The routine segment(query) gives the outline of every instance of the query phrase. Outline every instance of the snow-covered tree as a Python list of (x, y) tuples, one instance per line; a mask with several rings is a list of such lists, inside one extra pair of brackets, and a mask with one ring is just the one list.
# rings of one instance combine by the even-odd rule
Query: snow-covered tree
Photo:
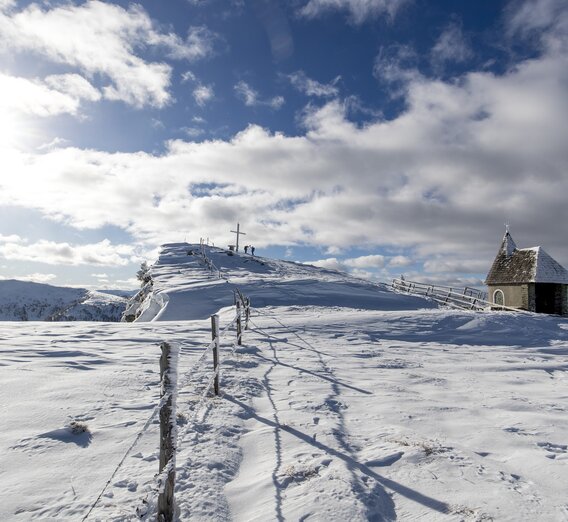
[(149, 267), (146, 261), (143, 261), (140, 268), (137, 273), (136, 275), (137, 279), (141, 282), (141, 286), (143, 286), (149, 282), (150, 280), (151, 282), (151, 276), (149, 272)]

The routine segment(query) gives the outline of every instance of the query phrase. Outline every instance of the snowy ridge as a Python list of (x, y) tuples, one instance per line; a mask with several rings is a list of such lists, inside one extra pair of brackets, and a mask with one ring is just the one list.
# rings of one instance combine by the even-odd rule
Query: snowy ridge
[(138, 321), (160, 321), (205, 319), (223, 307), (230, 306), (233, 301), (233, 289), (238, 288), (252, 300), (253, 306), (302, 305), (347, 307), (374, 310), (405, 310), (436, 307), (432, 302), (416, 297), (396, 294), (383, 285), (379, 285), (338, 272), (307, 265), (229, 252), (219, 248), (204, 246), (207, 257), (222, 274), (220, 279), (216, 270), (210, 272), (199, 253), (200, 245), (181, 243), (163, 245), (158, 261), (151, 267), (152, 284), (141, 299), (132, 299), (126, 313), (136, 315)]
[(126, 298), (105, 293), (78, 288), (55, 287), (51, 285), (13, 280), (1, 280), (0, 285), (0, 321), (99, 321), (110, 322), (119, 321), (127, 302)]

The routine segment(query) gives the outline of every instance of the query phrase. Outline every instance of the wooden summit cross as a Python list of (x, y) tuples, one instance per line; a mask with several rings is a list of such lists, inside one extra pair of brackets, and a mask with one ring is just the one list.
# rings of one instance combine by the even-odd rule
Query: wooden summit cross
[(237, 229), (236, 231), (232, 230), (229, 232), (234, 233), (235, 233), (237, 237), (236, 242), (236, 250), (238, 253), (239, 249), (239, 235), (246, 235), (246, 233), (242, 232), (240, 232), (240, 225), (241, 224), (237, 223)]

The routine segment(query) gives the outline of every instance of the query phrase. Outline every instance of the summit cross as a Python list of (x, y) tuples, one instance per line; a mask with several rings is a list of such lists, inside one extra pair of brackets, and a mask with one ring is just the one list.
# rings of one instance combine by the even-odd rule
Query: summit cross
[(240, 225), (241, 224), (237, 223), (237, 229), (236, 231), (232, 230), (229, 232), (234, 233), (235, 233), (237, 237), (236, 242), (236, 250), (238, 253), (239, 249), (239, 236), (242, 235), (246, 235), (246, 233), (242, 232), (240, 232)]

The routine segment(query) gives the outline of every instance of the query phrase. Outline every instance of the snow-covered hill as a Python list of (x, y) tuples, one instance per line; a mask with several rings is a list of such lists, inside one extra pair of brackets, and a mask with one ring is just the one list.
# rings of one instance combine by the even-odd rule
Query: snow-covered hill
[(250, 256), (242, 253), (235, 253), (214, 247), (205, 246), (204, 251), (216, 269), (212, 271), (204, 264), (199, 245), (182, 243), (164, 245), (158, 260), (151, 268), (152, 285), (141, 292), (140, 296), (133, 299), (125, 315), (140, 321), (204, 319), (233, 302), (233, 290), (238, 287), (257, 307), (291, 305), (357, 308), (371, 310), (412, 310), (420, 308), (432, 308), (437, 305), (424, 299), (396, 294), (383, 286), (339, 272), (297, 263)]
[[(558, 521), (567, 519), (566, 485), (568, 481), (568, 319), (559, 317), (513, 312), (479, 312), (436, 309), (426, 301), (390, 293), (387, 289), (337, 273), (291, 263), (228, 254), (218, 249), (206, 249), (226, 280), (212, 275), (197, 256), (187, 254), (195, 245), (167, 245), (151, 272), (153, 280), (129, 306), (135, 323), (0, 323), (0, 488), (4, 493), (0, 508), (0, 520), (85, 520), (113, 521), (138, 520), (136, 511), (152, 499), (158, 465), (159, 427), (151, 415), (159, 399), (159, 342), (182, 343), (178, 368), (182, 383), (177, 398), (179, 432), (175, 496), (180, 520), (253, 522), (310, 520), (327, 522), (416, 520), (461, 522), (504, 521)], [(211, 375), (211, 354), (196, 365), (211, 337), (208, 313), (219, 313), (222, 330), (233, 319), (232, 292), (238, 285), (253, 302), (250, 330), (245, 331), (242, 346), (236, 346), (234, 329), (221, 336), (221, 397), (206, 397), (201, 408), (194, 409)]]
[(51, 285), (13, 280), (0, 280), (0, 321), (101, 321), (110, 322), (119, 321), (126, 305), (127, 299), (110, 294), (78, 288), (57, 287)]

